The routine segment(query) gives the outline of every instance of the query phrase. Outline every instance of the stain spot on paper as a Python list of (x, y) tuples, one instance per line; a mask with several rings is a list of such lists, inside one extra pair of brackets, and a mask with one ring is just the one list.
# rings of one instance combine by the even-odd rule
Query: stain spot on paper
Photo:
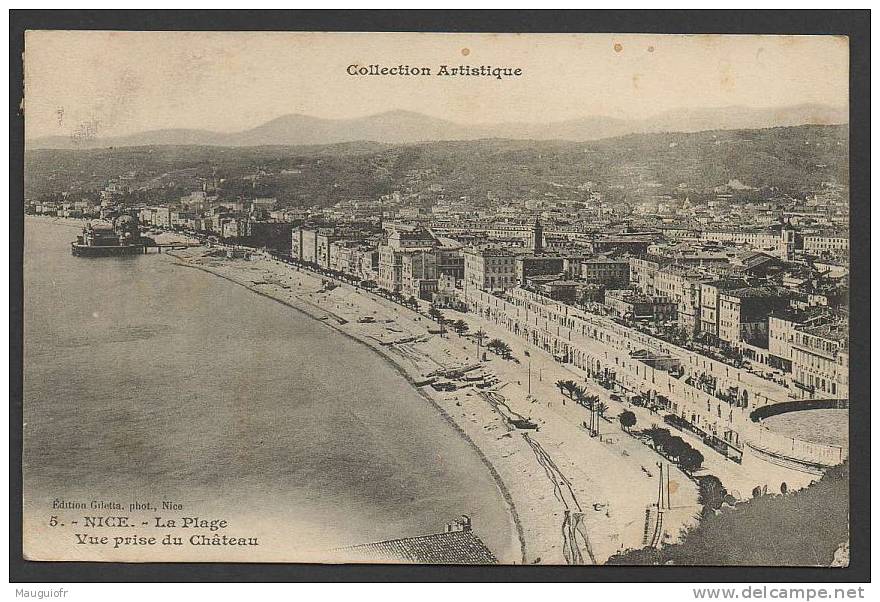
[(729, 63), (724, 63), (720, 69), (720, 85), (722, 89), (729, 92), (734, 90), (736, 86), (734, 74), (732, 67)]
[(461, 54), (464, 56), (468, 56), (470, 53), (470, 49), (465, 47), (461, 49)]
[(620, 43), (615, 43), (613, 47), (614, 51), (618, 53), (622, 51), (623, 49), (623, 45)]

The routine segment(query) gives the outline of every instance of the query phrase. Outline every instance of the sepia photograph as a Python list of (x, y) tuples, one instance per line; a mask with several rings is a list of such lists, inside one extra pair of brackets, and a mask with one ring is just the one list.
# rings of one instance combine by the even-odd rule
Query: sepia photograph
[(34, 562), (656, 566), (847, 568), (851, 561), (850, 479), (850, 40), (840, 35), (59, 30), (30, 29), (23, 34), (23, 172), (23, 213), (22, 555)]

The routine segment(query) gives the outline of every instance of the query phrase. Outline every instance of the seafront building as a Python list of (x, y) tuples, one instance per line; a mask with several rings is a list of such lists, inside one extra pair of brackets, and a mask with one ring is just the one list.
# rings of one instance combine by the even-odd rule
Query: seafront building
[[(392, 229), (384, 244), (379, 245), (379, 287), (391, 292), (403, 293), (404, 285), (411, 290), (414, 285), (412, 279), (419, 280), (426, 276), (432, 276), (436, 282), (436, 259), (431, 260), (424, 258), (425, 254), (432, 255), (438, 242), (429, 231), (418, 227), (404, 228), (399, 226)], [(407, 282), (404, 284), (404, 263), (407, 263)], [(431, 284), (425, 284), (427, 288)]]
[(699, 331), (713, 341), (735, 348), (745, 344), (766, 348), (768, 335), (768, 319), (771, 312), (784, 310), (790, 306), (791, 294), (783, 288), (757, 283), (750, 285), (747, 280), (724, 280), (702, 283), (700, 287), (700, 326)]
[(614, 258), (602, 256), (584, 258), (575, 262), (576, 272), (572, 275), (585, 283), (599, 285), (613, 289), (628, 288), (630, 283), (630, 262), (628, 257), (622, 257)]
[(844, 313), (815, 310), (807, 312), (789, 312), (769, 317), (769, 353), (773, 362), (787, 374), (793, 392), (797, 397), (806, 399), (822, 397), (849, 399), (849, 383), (848, 321)]
[(647, 320), (656, 323), (675, 321), (677, 317), (677, 304), (667, 297), (646, 295), (629, 289), (606, 290), (604, 300), (605, 305), (611, 314), (628, 320), (639, 321)]
[(504, 248), (469, 248), (464, 250), (464, 284), (465, 290), (476, 290), (503, 291), (515, 286), (517, 281), (516, 264), (517, 252)]

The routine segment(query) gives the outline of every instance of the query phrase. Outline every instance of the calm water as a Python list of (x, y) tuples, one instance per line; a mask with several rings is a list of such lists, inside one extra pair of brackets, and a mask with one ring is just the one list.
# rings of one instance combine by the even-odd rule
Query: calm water
[(502, 496), (473, 449), (389, 366), (365, 347), (290, 309), (203, 272), (175, 265), (162, 255), (93, 259), (71, 257), (68, 246), (75, 229), (29, 218), (25, 230), (25, 342), (24, 455), (26, 522), (38, 529), (52, 499), (177, 500), (195, 513), (229, 519), (245, 535), (257, 534), (267, 543), (251, 558), (295, 560), (298, 551), (440, 531), (446, 521), (464, 513), (472, 515), (477, 533), (498, 552), (512, 540)]

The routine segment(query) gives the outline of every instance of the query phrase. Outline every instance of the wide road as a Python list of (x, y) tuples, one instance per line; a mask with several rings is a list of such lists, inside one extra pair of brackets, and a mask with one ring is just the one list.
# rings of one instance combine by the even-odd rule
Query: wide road
[(563, 554), (567, 563), (571, 565), (586, 565), (584, 551), (592, 565), (597, 563), (583, 519), (582, 510), (570, 482), (539, 443), (526, 433), (522, 433), (523, 437), (531, 447), (539, 464), (544, 470), (554, 489), (554, 496), (565, 507), (563, 524), (561, 528), (563, 541)]

